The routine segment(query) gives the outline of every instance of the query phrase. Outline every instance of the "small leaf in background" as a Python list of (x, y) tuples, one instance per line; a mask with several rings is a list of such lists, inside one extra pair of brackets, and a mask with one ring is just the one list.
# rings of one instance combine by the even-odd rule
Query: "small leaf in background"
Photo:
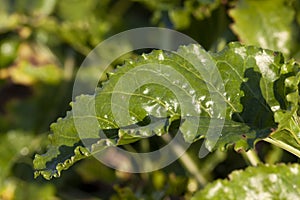
[(10, 77), (11, 77), (13, 82), (17, 84), (28, 85), (32, 85), (37, 82), (40, 82), (51, 85), (55, 85), (59, 83), (62, 79), (62, 70), (58, 67), (54, 65), (50, 65), (38, 66), (40, 67), (33, 66), (29, 63), (26, 63), (26, 61), (24, 61), (17, 64), (19, 65), (13, 68), (9, 71)]
[[(16, 57), (18, 53), (18, 48), (20, 43), (18, 39), (14, 39), (13, 38), (9, 39), (5, 39), (1, 41), (0, 39), (0, 69), (6, 67), (11, 64), (12, 64)], [(0, 79), (3, 78), (1, 74), (0, 72)]]
[(293, 39), (295, 30), (293, 26), (293, 22), (295, 13), (293, 7), (285, 2), (287, 0), (266, 0), (262, 1), (252, 0), (242, 0), (238, 1), (236, 7), (230, 10), (229, 14), (233, 18), (234, 22), (232, 26), (233, 31), (236, 33), (240, 40), (242, 42), (249, 45), (255, 45), (259, 46), (263, 48), (267, 48), (276, 51), (280, 51), (289, 57), (293, 52), (295, 47), (295, 43)]
[[(15, 61), (10, 65), (6, 65), (9, 63), (3, 63), (6, 68), (0, 70), (0, 79), (10, 78), (13, 83), (18, 84), (31, 86), (38, 82), (51, 85), (55, 85), (61, 82), (63, 78), (63, 73), (62, 69), (58, 66), (57, 62), (52, 55), (45, 46), (34, 44), (22, 43), (18, 46), (5, 46), (9, 44), (5, 43), (0, 47), (4, 50), (7, 48), (17, 52), (10, 55), (11, 59), (10, 62)], [(2, 62), (7, 62), (7, 54), (2, 54), (3, 58)], [(12, 49), (15, 48), (20, 47), (17, 49)]]
[(300, 180), (299, 176), (300, 168), (299, 164), (279, 164), (277, 165), (261, 165), (257, 167), (249, 167), (244, 170), (240, 170), (232, 172), (229, 176), (229, 179), (221, 180), (217, 180), (209, 184), (202, 190), (196, 193), (192, 199), (193, 200), (216, 200), (220, 199), (229, 200), (252, 199), (300, 199), (300, 190), (298, 186), (300, 185)]
[(11, 169), (11, 168), (18, 157), (23, 155), (23, 156), (28, 154), (33, 150), (30, 146), (30, 142), (33, 138), (33, 134), (29, 133), (24, 133), (20, 131), (11, 131), (6, 134), (1, 133), (0, 136), (0, 158), (1, 156), (0, 165), (0, 176), (1, 184), (2, 182), (4, 177), (8, 175)]
[(278, 80), (276, 84), (276, 88), (278, 92), (278, 99), (280, 99), (280, 107), (282, 108), (277, 110), (274, 115), (275, 120), (278, 125), (277, 129), (273, 131), (273, 132), (267, 140), (273, 144), (277, 145), (282, 148), (283, 148), (297, 156), (300, 157), (300, 123), (300, 119), (298, 114), (299, 108), (299, 91), (300, 73), (299, 64), (292, 60), (281, 69), (282, 78)]
[(185, 10), (181, 10), (177, 9), (179, 10), (174, 10), (170, 11), (169, 15), (170, 17), (170, 18), (174, 24), (175, 28), (178, 29), (183, 29), (189, 27), (190, 23), (190, 13)]
[[(15, 200), (38, 199), (47, 199), (52, 200), (56, 199), (55, 194), (55, 187), (50, 184), (41, 184), (28, 182), (20, 178), (13, 175), (15, 165), (21, 163), (28, 164), (24, 158), (30, 155), (35, 151), (40, 148), (43, 143), (44, 142), (40, 142), (46, 138), (40, 137), (35, 137), (32, 133), (21, 131), (15, 130), (11, 130), (5, 134), (1, 133), (0, 136), (0, 194), (0, 199), (6, 200), (17, 199)], [(24, 177), (28, 176), (31, 171), (23, 168), (21, 173)]]
[(187, 0), (182, 2), (177, 0), (172, 1), (168, 0), (163, 1), (159, 0), (148, 1), (146, 0), (134, 0), (140, 2), (144, 4), (148, 7), (153, 10), (152, 21), (156, 24), (163, 24), (170, 27), (170, 21), (176, 30), (184, 30), (190, 28), (193, 20), (196, 19), (200, 21), (211, 16), (211, 13), (215, 10), (220, 6), (220, 0)]

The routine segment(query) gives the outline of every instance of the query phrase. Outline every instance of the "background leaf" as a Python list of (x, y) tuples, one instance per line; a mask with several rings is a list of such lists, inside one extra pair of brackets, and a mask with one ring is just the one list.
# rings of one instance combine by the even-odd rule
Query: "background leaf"
[(229, 175), (229, 180), (218, 180), (212, 183), (207, 185), (203, 190), (196, 193), (192, 199), (194, 200), (211, 199), (224, 199), (228, 200), (241, 199), (258, 199), (262, 198), (267, 199), (296, 199), (300, 197), (299, 195), (300, 193), (299, 188), (297, 187), (300, 183), (300, 179), (298, 175), (300, 168), (298, 164), (292, 164), (288, 165), (282, 164), (276, 165), (263, 165), (256, 167), (250, 167), (244, 170), (235, 171)]
[(293, 21), (295, 13), (293, 7), (284, 0), (268, 0), (264, 1), (248, 0), (242, 0), (238, 1), (236, 7), (230, 10), (230, 15), (233, 19), (234, 23), (232, 26), (233, 31), (237, 34), (241, 41), (249, 45), (256, 45), (261, 47), (283, 52), (286, 55), (290, 55), (294, 50), (295, 45), (293, 41), (294, 33)]

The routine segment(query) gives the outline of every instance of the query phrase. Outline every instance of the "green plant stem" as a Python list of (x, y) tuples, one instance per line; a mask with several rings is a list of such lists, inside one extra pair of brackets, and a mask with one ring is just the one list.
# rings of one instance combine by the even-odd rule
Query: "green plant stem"
[(268, 137), (269, 138), (265, 138), (264, 141), (268, 142), (287, 151), (295, 155), (300, 158), (300, 151), (297, 149), (281, 141)]
[(257, 166), (260, 162), (261, 164), (261, 162), (256, 152), (257, 151), (250, 149), (252, 150), (248, 150), (248, 151), (243, 153), (243, 157), (247, 159), (252, 166)]
[[(181, 145), (174, 143), (172, 146), (172, 148), (175, 154), (180, 157), (179, 160), (189, 172), (191, 174), (195, 177), (197, 181), (200, 185), (200, 187), (205, 187), (203, 186), (207, 184), (207, 180), (206, 179), (193, 160), (186, 151), (184, 154), (181, 153), (185, 151)], [(167, 134), (162, 136), (163, 140), (168, 143), (171, 141), (171, 137)]]

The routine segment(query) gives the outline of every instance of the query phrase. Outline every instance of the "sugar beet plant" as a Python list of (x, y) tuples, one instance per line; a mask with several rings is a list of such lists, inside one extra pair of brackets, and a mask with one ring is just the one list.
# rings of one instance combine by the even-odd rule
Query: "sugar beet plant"
[[(231, 199), (300, 199), (299, 157), (299, 76), (300, 0), (105, 0), (65, 1), (51, 0), (3, 0), (0, 4), (0, 200), (55, 199)], [(169, 51), (155, 50), (143, 55), (138, 51), (128, 54), (112, 63), (107, 76), (97, 77), (98, 70), (86, 71), (79, 80), (84, 84), (95, 77), (99, 83), (92, 88), (93, 95), (82, 95), (75, 97), (69, 108), (74, 78), (84, 58), (102, 41), (125, 30), (148, 26), (163, 27), (179, 31), (197, 41), (203, 48), (193, 43)], [(141, 153), (151, 153), (170, 146), (170, 151), (161, 156), (167, 160), (147, 160)], [(117, 168), (127, 171), (142, 172), (155, 170), (151, 173), (124, 173), (104, 165), (117, 160), (121, 162)], [(139, 155), (136, 160), (127, 160), (117, 154), (109, 154), (116, 150)], [(159, 44), (165, 44), (167, 38), (151, 37), (160, 40)], [(117, 43), (118, 50), (129, 46)], [(115, 53), (110, 49), (104, 49), (106, 54)], [(177, 138), (180, 143), (171, 145)]]
[[(201, 46), (194, 44), (182, 46), (175, 52), (167, 52), (160, 50), (156, 50), (148, 54), (144, 54), (133, 60), (128, 60), (108, 76), (108, 80), (99, 85), (94, 95), (79, 95), (72, 104), (73, 110), (67, 112), (66, 117), (59, 119), (51, 125), (52, 134), (50, 136), (51, 144), (45, 154), (37, 155), (34, 160), (35, 176), (41, 175), (47, 179), (60, 176), (62, 171), (67, 169), (76, 162), (92, 155), (96, 155), (104, 149), (133, 143), (155, 135), (162, 138), (166, 135), (173, 137), (177, 134), (181, 134), (185, 142), (190, 143), (203, 139), (205, 147), (211, 151), (218, 149), (225, 150), (232, 146), (239, 152), (246, 152), (254, 165), (260, 162), (253, 152), (258, 141), (264, 140), (293, 154), (300, 157), (299, 94), (299, 64), (292, 60), (285, 60), (282, 53), (234, 42), (228, 44), (226, 48), (217, 53), (206, 52)], [(217, 199), (225, 196), (231, 199), (261, 198), (284, 198), (291, 199), (299, 198), (299, 166), (290, 164), (272, 165), (261, 164), (257, 167), (251, 167), (244, 171), (236, 171), (229, 176), (230, 180), (222, 180), (214, 182), (197, 193), (193, 199)], [(120, 127), (113, 110), (114, 104), (113, 98), (121, 99), (118, 105), (122, 111), (122, 103), (127, 99), (129, 103), (128, 110), (128, 118), (123, 120)], [(213, 130), (221, 132), (216, 135), (208, 135), (209, 123), (213, 120), (220, 123), (214, 123)], [(128, 93), (125, 84), (138, 83), (142, 86)], [(180, 95), (193, 100), (184, 103), (185, 109), (181, 104)], [(160, 84), (154, 81), (143, 84), (142, 79), (148, 79), (158, 80)], [(216, 72), (221, 76), (222, 84), (217, 83)], [(84, 132), (83, 136), (78, 134), (79, 129)], [(118, 84), (124, 86), (116, 89)], [(180, 91), (176, 95), (173, 91)], [(95, 108), (96, 115), (92, 115)], [(76, 115), (73, 113), (76, 106)], [(221, 109), (220, 105), (226, 106)], [(217, 68), (212, 68), (212, 64)], [(148, 66), (144, 68), (139, 66)]]

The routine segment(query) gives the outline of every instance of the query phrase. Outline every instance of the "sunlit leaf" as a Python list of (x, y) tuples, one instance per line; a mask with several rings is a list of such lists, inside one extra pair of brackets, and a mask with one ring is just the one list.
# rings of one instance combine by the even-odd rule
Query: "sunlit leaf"
[(250, 167), (245, 170), (241, 170), (235, 171), (229, 175), (229, 179), (221, 180), (217, 180), (208, 185), (202, 190), (196, 193), (192, 199), (193, 200), (203, 200), (207, 199), (211, 200), (218, 199), (234, 200), (243, 199), (300, 199), (300, 191), (299, 187), (300, 181), (299, 175), (300, 167), (298, 164), (287, 165), (283, 164), (279, 164), (277, 165), (263, 165), (256, 167)]
[[(18, 157), (23, 155), (23, 156), (28, 154), (32, 149), (30, 146), (30, 141), (32, 141), (33, 137), (34, 136), (30, 133), (26, 133), (19, 131), (11, 131), (5, 134), (1, 132), (0, 139), (0, 172), (1, 170), (0, 177), (0, 183), (2, 184), (4, 179), (9, 173), (10, 172), (11, 168)], [(0, 184), (0, 188), (1, 190), (1, 186)]]
[(257, 45), (261, 47), (283, 52), (285, 55), (289, 55), (293, 50), (295, 44), (293, 40), (294, 35), (293, 22), (295, 13), (292, 6), (288, 5), (285, 0), (267, 0), (263, 1), (251, 0), (242, 0), (237, 2), (237, 6), (231, 10), (230, 9), (230, 14), (234, 21), (232, 28), (236, 33), (242, 42), (249, 45)]
[[(192, 45), (180, 47), (177, 52), (169, 53), (158, 51), (145, 55), (134, 61), (128, 61), (109, 76), (109, 80), (103, 83), (101, 88), (97, 88), (95, 95), (91, 96), (85, 95), (79, 96), (73, 104), (73, 110), (68, 112), (66, 117), (59, 120), (51, 126), (53, 133), (50, 137), (52, 144), (45, 155), (37, 155), (35, 160), (36, 176), (42, 174), (46, 179), (59, 176), (61, 171), (68, 168), (75, 162), (107, 147), (132, 143), (140, 139), (150, 137), (154, 135), (162, 136), (175, 130), (179, 130), (178, 134), (182, 134), (185, 141), (190, 143), (202, 138), (206, 138), (205, 145), (210, 150), (219, 148), (225, 150), (230, 145), (235, 145), (235, 150), (247, 150), (254, 147), (256, 142), (267, 137), (276, 128), (286, 127), (286, 123), (293, 119), (288, 115), (283, 123), (275, 114), (281, 112), (289, 112), (289, 96), (283, 95), (282, 91), (289, 91), (290, 85), (282, 84), (292, 79), (291, 73), (286, 73), (286, 69), (293, 69), (294, 76), (298, 73), (299, 69), (298, 65), (292, 62), (285, 62), (281, 53), (276, 52), (251, 46), (244, 46), (238, 43), (231, 43), (222, 51), (218, 53), (208, 53), (198, 45)], [(217, 73), (220, 73), (221, 81), (217, 82)], [(298, 93), (298, 87), (294, 88), (294, 92)], [(298, 106), (294, 104), (294, 109)]]

